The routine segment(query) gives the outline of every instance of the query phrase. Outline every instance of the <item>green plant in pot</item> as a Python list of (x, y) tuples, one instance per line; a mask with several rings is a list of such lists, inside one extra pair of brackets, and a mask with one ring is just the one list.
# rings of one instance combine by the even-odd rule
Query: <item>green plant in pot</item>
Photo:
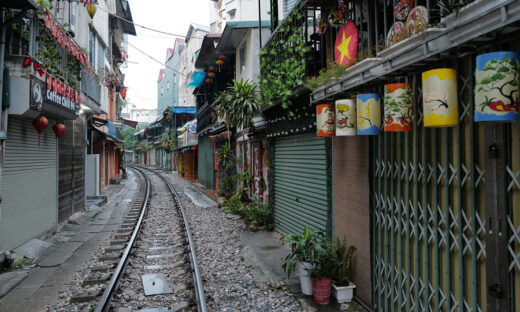
[(354, 246), (346, 247), (345, 238), (342, 243), (337, 236), (334, 240), (333, 258), (335, 262), (335, 272), (333, 278), (332, 290), (333, 296), (337, 299), (338, 303), (347, 303), (352, 301), (354, 290), (357, 287), (350, 281), (350, 277), (352, 270), (356, 255), (356, 249)]
[(336, 272), (336, 259), (334, 258), (335, 252), (335, 248), (334, 241), (328, 238), (323, 238), (318, 243), (313, 245), (311, 252), (310, 262), (312, 266), (308, 271), (310, 277), (312, 278), (314, 299), (317, 304), (324, 305), (328, 304), (330, 300), (332, 278)]
[(282, 239), (282, 243), (290, 245), (291, 251), (286, 257), (282, 266), (285, 272), (287, 272), (289, 278), (296, 269), (298, 271), (302, 290), (302, 293), (308, 295), (312, 295), (313, 293), (312, 281), (307, 271), (312, 266), (311, 262), (312, 253), (315, 245), (325, 238), (325, 233), (320, 230), (312, 230), (305, 227), (303, 233), (292, 233), (284, 235)]

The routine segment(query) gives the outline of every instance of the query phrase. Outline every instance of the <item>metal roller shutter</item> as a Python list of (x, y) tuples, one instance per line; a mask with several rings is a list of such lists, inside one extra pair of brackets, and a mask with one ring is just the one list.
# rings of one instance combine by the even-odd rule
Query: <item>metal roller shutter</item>
[(55, 225), (57, 220), (57, 165), (56, 138), (50, 125), (54, 124), (54, 120), (49, 120), (49, 125), (40, 136), (40, 146), (38, 146), (38, 133), (32, 126), (32, 120), (10, 116), (8, 122), (8, 133), (2, 177), (2, 204), (0, 210), (0, 249), (10, 250), (47, 231)]
[(370, 196), (369, 169), (370, 165), (369, 150), (369, 140), (367, 136), (358, 136), (354, 137), (338, 136), (333, 139), (334, 143), (333, 168), (334, 207), (333, 211), (334, 217), (334, 232), (341, 240), (345, 237), (348, 245), (353, 245), (357, 247), (356, 259), (351, 277), (353, 282), (357, 285), (356, 292), (356, 297), (370, 307), (372, 302), (370, 239)]
[(331, 200), (330, 165), (330, 139), (316, 137), (315, 134), (279, 138), (275, 139), (274, 146), (273, 197), (274, 217), (275, 227), (283, 233), (302, 232), (304, 227), (321, 229), (330, 232), (331, 222), (330, 214)]

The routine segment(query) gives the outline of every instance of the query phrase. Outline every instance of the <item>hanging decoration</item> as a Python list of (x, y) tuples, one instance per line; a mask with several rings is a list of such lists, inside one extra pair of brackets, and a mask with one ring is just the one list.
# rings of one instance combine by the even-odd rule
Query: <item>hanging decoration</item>
[(319, 21), (315, 27), (315, 33), (321, 36), (322, 35), (325, 33), (328, 25), (328, 22), (325, 16), (322, 16)]
[(210, 69), (210, 71), (215, 72), (217, 71), (217, 67), (213, 66), (211, 66)]
[(207, 84), (211, 84), (212, 83), (212, 79), (208, 78), (205, 80)]
[(336, 36), (334, 52), (335, 60), (338, 65), (348, 65), (352, 64), (356, 60), (358, 52), (358, 30), (355, 24), (351, 19), (341, 27)]
[(358, 94), (356, 98), (357, 100), (357, 135), (375, 135), (379, 134), (381, 123), (381, 115), (380, 98), (378, 94), (374, 93), (370, 93), (366, 94)]
[(208, 77), (213, 78), (216, 76), (215, 72), (209, 72), (208, 75)]
[(500, 122), (517, 121), (519, 118), (518, 113), (519, 109), (520, 59), (519, 53), (507, 51), (494, 52), (478, 55), (476, 59), (475, 90), (475, 122), (491, 121)]
[(85, 5), (85, 7), (87, 11), (91, 18), (93, 18), (95, 16), (97, 9), (96, 5), (92, 3), (92, 0), (90, 0), (90, 3)]
[(406, 83), (396, 83), (394, 84), (388, 84), (384, 86), (384, 131), (387, 132), (412, 131), (412, 115), (413, 111), (412, 104), (412, 89), (410, 84)]
[(387, 36), (386, 47), (388, 48), (403, 40), (408, 37), (408, 34), (405, 25), (401, 22), (395, 22), (391, 27), (389, 32)]
[(22, 67), (26, 67), (32, 64), (33, 62), (33, 58), (31, 57), (25, 57), (22, 62)]
[(336, 111), (336, 136), (356, 136), (356, 104), (355, 100), (351, 99), (344, 99), (335, 101)]
[(66, 129), (65, 125), (62, 123), (57, 123), (53, 126), (53, 130), (58, 140), (58, 149), (60, 149), (60, 145), (59, 140), (62, 136), (64, 133)]
[(406, 29), (408, 36), (412, 36), (422, 32), (428, 27), (429, 20), (429, 16), (428, 9), (423, 6), (417, 6), (411, 11), (406, 20)]
[(449, 127), (458, 125), (458, 102), (456, 70), (449, 68), (442, 68), (427, 71), (422, 73), (423, 93), (423, 103), (424, 127)]
[(41, 115), (40, 116), (34, 119), (32, 123), (33, 126), (37, 131), (39, 135), (38, 138), (38, 146), (40, 146), (40, 136), (43, 131), (44, 131), (48, 124), (48, 120), (45, 116)]
[(335, 115), (334, 104), (320, 104), (316, 106), (316, 122), (317, 136), (322, 137), (327, 137), (335, 135)]
[(218, 69), (219, 73), (221, 71), (221, 67), (224, 63), (225, 59), (226, 61), (226, 56), (222, 55), (221, 55), (219, 56), (218, 57), (218, 58), (216, 62), (217, 67), (218, 65)]
[(394, 0), (394, 15), (395, 19), (401, 21), (405, 21), (407, 17), (412, 9), (414, 5), (414, 0)]
[(344, 0), (340, 0), (339, 2), (338, 9), (334, 11), (331, 11), (328, 16), (328, 21), (331, 26), (335, 28), (340, 28), (347, 21), (348, 17), (348, 13), (347, 6)]
[(119, 92), (122, 99), (124, 100), (126, 97), (127, 89), (128, 88), (124, 87), (119, 91), (121, 92)]

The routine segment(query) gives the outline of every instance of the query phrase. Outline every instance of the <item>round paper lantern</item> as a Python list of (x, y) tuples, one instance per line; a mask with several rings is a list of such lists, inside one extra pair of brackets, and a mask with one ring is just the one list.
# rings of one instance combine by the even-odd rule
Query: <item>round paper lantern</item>
[(443, 68), (426, 71), (422, 73), (423, 93), (423, 103), (424, 127), (449, 127), (458, 125), (458, 100), (456, 76), (456, 70), (449, 68)]
[(475, 108), (475, 122), (481, 122), (485, 121), (500, 122), (516, 121), (519, 119), (518, 112), (519, 108), (520, 62), (519, 54), (515, 52), (503, 51), (479, 55), (476, 59)]
[(227, 60), (226, 59), (226, 56), (224, 55), (220, 55), (218, 58), (218, 60), (223, 61)]
[(357, 100), (357, 135), (375, 135), (379, 134), (381, 123), (381, 117), (380, 98), (378, 94), (374, 93), (370, 93), (366, 94), (358, 94), (356, 98)]
[(408, 36), (411, 36), (420, 33), (425, 30), (428, 26), (429, 20), (429, 16), (428, 9), (423, 6), (417, 6), (411, 11), (406, 20), (406, 28)]
[(394, 0), (394, 15), (395, 19), (401, 21), (405, 21), (408, 15), (412, 9), (414, 5), (414, 0)]
[(413, 111), (412, 106), (412, 92), (411, 85), (407, 83), (396, 83), (394, 84), (388, 84), (384, 86), (384, 132), (412, 131), (412, 115)]
[(212, 80), (209, 78), (208, 78), (205, 80), (207, 84), (211, 84)]
[(355, 61), (357, 57), (358, 51), (358, 30), (355, 24), (352, 20), (348, 20), (339, 30), (336, 37), (335, 43), (334, 54), (335, 60), (338, 65), (349, 65)]
[(208, 73), (208, 77), (213, 78), (217, 75), (213, 72), (209, 72), (211, 73)]
[(321, 104), (316, 107), (317, 111), (316, 115), (317, 119), (317, 125), (316, 123), (317, 132), (317, 136), (324, 137), (335, 136), (335, 112), (333, 104)]
[(91, 3), (86, 5), (86, 9), (91, 18), (93, 18), (97, 10), (97, 8), (95, 4), (94, 4)]
[(43, 131), (44, 131), (48, 124), (48, 120), (45, 116), (41, 115), (33, 120), (32, 124), (33, 126), (37, 131), (39, 135), (38, 140), (38, 146), (40, 146), (40, 136)]
[(210, 72), (211, 71), (215, 72), (217, 69), (215, 66), (211, 66), (210, 68)]
[(335, 101), (336, 111), (336, 136), (356, 136), (356, 105), (355, 100), (351, 99), (344, 99)]
[(65, 125), (62, 123), (58, 123), (53, 126), (53, 130), (57, 138), (60, 139), (64, 133), (66, 129)]

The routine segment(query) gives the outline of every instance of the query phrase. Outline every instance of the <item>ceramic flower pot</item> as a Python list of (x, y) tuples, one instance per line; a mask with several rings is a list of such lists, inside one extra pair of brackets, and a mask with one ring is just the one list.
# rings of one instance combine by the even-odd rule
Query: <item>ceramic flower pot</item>
[(334, 284), (332, 284), (332, 294), (334, 298), (336, 298), (337, 302), (340, 303), (348, 303), (352, 301), (354, 294), (354, 290), (356, 287), (356, 285), (350, 282), (348, 286), (337, 286)]
[(312, 264), (307, 262), (299, 262), (297, 265), (296, 269), (298, 273), (300, 279), (301, 289), (303, 294), (308, 295), (313, 295), (313, 287), (312, 280), (308, 275), (308, 270), (312, 268)]
[(315, 302), (316, 304), (325, 305), (329, 303), (330, 301), (331, 290), (332, 278), (325, 278), (323, 279), (312, 279), (313, 281), (313, 291)]

